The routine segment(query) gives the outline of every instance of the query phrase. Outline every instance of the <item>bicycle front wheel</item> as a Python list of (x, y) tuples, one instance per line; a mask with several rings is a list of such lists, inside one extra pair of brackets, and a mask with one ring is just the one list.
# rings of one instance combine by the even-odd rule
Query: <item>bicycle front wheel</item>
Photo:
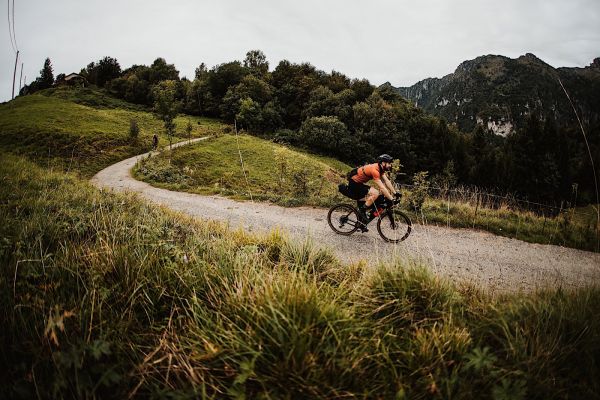
[(334, 206), (329, 210), (327, 218), (329, 225), (334, 232), (343, 235), (349, 235), (355, 232), (359, 226), (357, 210), (352, 206), (345, 204), (339, 204)]
[(411, 221), (407, 215), (399, 211), (388, 210), (377, 220), (377, 228), (380, 235), (386, 242), (397, 243), (406, 239), (410, 234), (412, 227)]

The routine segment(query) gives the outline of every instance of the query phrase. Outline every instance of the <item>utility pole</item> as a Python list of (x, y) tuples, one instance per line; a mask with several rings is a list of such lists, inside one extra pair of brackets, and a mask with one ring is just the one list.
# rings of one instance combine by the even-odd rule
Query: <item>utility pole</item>
[(14, 99), (14, 90), (15, 86), (16, 72), (18, 61), (19, 51), (17, 50), (15, 62), (14, 72), (13, 77), (12, 96), (12, 99)]
[(22, 85), (23, 69), (23, 62), (21, 65), (20, 79), (19, 84), (19, 92), (18, 92), (20, 95)]

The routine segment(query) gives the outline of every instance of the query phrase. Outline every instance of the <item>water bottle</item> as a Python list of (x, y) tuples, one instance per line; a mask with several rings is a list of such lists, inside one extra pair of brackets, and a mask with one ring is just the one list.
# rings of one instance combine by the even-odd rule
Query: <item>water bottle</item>
[(384, 210), (385, 209), (381, 208), (377, 207), (375, 211), (373, 213), (373, 217), (376, 217), (380, 215)]

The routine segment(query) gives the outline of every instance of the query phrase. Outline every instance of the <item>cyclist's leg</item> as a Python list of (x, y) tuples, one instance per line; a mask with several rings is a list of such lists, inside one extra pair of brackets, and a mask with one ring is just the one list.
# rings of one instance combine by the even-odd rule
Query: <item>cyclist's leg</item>
[(357, 199), (357, 203), (359, 215), (359, 219), (363, 225), (360, 229), (364, 232), (368, 231), (366, 225), (369, 221), (366, 211), (368, 207), (365, 205), (368, 198), (369, 192), (370, 187), (366, 185), (350, 181), (349, 183), (349, 187), (353, 196), (353, 198)]
[(366, 197), (365, 205), (367, 208), (371, 206), (379, 196), (380, 194), (378, 190), (374, 188), (370, 187)]

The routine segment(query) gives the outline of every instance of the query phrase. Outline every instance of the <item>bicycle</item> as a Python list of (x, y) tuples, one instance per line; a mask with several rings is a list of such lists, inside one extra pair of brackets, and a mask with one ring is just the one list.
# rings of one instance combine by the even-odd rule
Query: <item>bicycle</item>
[(338, 234), (348, 236), (360, 229), (363, 233), (367, 231), (367, 225), (377, 217), (377, 229), (380, 236), (387, 242), (394, 243), (398, 243), (404, 240), (410, 235), (412, 228), (412, 224), (410, 218), (400, 210), (396, 210), (395, 206), (399, 204), (399, 199), (390, 204), (382, 205), (384, 197), (380, 196), (375, 202), (376, 210), (369, 210), (367, 216), (367, 220), (362, 222), (359, 216), (360, 214), (357, 208), (349, 204), (344, 203), (336, 204), (330, 208), (327, 217), (328, 223), (332, 230)]

